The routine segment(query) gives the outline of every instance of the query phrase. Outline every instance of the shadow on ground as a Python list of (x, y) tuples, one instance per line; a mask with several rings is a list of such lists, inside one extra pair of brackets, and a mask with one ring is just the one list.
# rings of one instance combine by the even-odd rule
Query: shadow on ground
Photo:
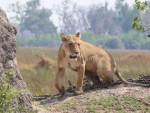
[[(69, 86), (65, 91), (64, 95), (57, 94), (55, 95), (45, 95), (35, 96), (34, 95), (33, 100), (40, 101), (40, 105), (44, 105), (53, 103), (57, 102), (61, 102), (70, 99), (68, 98), (72, 98), (76, 96), (74, 92), (75, 92), (75, 86), (72, 85), (70, 81), (68, 81)], [(131, 85), (123, 84), (120, 80), (114, 81), (116, 82), (112, 85), (113, 84), (109, 84), (105, 82), (99, 81), (99, 82), (95, 84), (91, 84), (91, 82), (87, 80), (85, 80), (83, 86), (84, 94), (88, 93), (89, 92), (97, 90), (97, 91), (100, 90), (110, 90), (110, 91), (119, 88), (117, 89), (124, 87), (135, 87), (135, 85)], [(148, 87), (149, 89), (150, 85), (150, 76), (142, 76), (137, 79), (127, 79), (127, 81), (132, 82), (139, 83), (143, 84), (143, 87)]]

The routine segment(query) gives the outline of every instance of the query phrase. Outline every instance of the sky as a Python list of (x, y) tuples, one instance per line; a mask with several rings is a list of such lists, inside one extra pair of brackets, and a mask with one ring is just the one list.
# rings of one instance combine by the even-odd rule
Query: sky
[[(108, 3), (108, 7), (111, 8), (113, 8), (115, 5), (115, 1), (117, 0), (71, 0), (76, 3), (78, 3), (76, 4), (82, 7), (89, 7), (91, 5), (97, 4), (104, 5), (106, 1)], [(15, 3), (18, 1), (22, 4), (25, 4), (27, 0), (0, 0), (0, 8), (1, 8), (6, 12), (9, 19), (14, 16), (10, 8), (10, 4)], [(42, 7), (49, 8), (57, 7), (55, 6), (58, 5), (64, 0), (40, 0), (41, 2)], [(130, 4), (128, 5), (132, 5), (134, 2), (134, 0), (123, 0), (128, 3)], [(57, 20), (56, 18), (57, 18), (55, 14), (53, 15), (52, 16), (52, 20)], [(56, 21), (53, 23), (57, 24), (57, 23)]]
[[(81, 6), (86, 7), (87, 7), (93, 4), (102, 4), (102, 5), (106, 2), (110, 3), (109, 4), (109, 7), (114, 7), (115, 1), (117, 0), (73, 0), (73, 2), (74, 2)], [(26, 1), (29, 1), (27, 0), (0, 0), (0, 7), (7, 12), (8, 16), (11, 16), (10, 10), (9, 6), (11, 6), (9, 5), (18, 1), (22, 3), (23, 4), (25, 4)], [(64, 0), (41, 0), (41, 5), (47, 8), (51, 8), (57, 5), (58, 4), (59, 4)], [(123, 0), (130, 4), (133, 4), (134, 2), (134, 0)]]

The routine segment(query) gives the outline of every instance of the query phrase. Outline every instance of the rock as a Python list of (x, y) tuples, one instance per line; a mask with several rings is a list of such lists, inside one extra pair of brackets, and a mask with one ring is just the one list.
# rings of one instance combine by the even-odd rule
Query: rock
[[(18, 68), (16, 57), (16, 39), (17, 29), (12, 25), (10, 23), (5, 13), (1, 8), (0, 11), (0, 80), (4, 80), (3, 79), (5, 76), (9, 76), (11, 86), (14, 88), (17, 88), (19, 90), (23, 90), (27, 91), (27, 87), (26, 84), (23, 79)], [(29, 94), (19, 94), (19, 97), (15, 99), (13, 99), (13, 107), (17, 107), (18, 105), (22, 105), (26, 107), (28, 109), (32, 109), (32, 98), (31, 94), (27, 93)], [(12, 76), (6, 75), (5, 72), (7, 70), (9, 70), (13, 72)], [(17, 112), (21, 113), (24, 111), (19, 111)]]

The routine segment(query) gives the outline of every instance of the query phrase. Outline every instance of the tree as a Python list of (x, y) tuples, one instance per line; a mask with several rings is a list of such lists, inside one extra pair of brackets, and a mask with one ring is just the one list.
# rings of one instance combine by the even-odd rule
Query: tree
[[(141, 49), (150, 49), (150, 40), (145, 41), (141, 46)], [(146, 40), (146, 39), (145, 38), (145, 40)]]
[[(26, 5), (22, 6), (17, 2), (17, 3), (12, 5), (13, 8), (12, 8), (16, 13), (16, 19), (18, 19), (19, 23), (20, 33), (21, 31), (21, 36), (18, 36), (17, 40), (18, 38), (19, 42), (21, 43), (23, 43), (19, 41), (24, 41), (26, 40), (27, 43), (26, 44), (34, 45), (39, 46), (43, 45), (46, 42), (50, 42), (47, 44), (44, 46), (49, 46), (49, 43), (50, 43), (54, 46), (56, 47), (59, 43), (59, 41), (57, 33), (57, 29), (56, 27), (50, 19), (50, 18), (52, 14), (51, 10), (44, 8), (40, 8), (40, 0), (30, 0), (28, 1), (27, 1)], [(40, 43), (40, 42), (44, 36), (44, 34), (47, 40), (45, 40)], [(19, 11), (19, 8), (23, 6), (22, 11)], [(51, 42), (48, 41), (51, 40), (51, 38), (56, 41)], [(32, 42), (33, 43), (29, 42), (32, 36)], [(26, 37), (28, 39), (25, 39)], [(20, 18), (17, 18), (18, 17)]]
[(52, 22), (50, 21), (50, 17), (52, 14), (51, 10), (50, 10), (43, 8), (41, 9), (39, 8), (40, 4), (40, 0), (31, 0), (27, 2), (27, 6), (25, 10), (24, 20), (21, 24), (21, 30), (28, 30), (34, 34), (37, 38), (42, 34), (52, 34), (50, 35), (55, 36), (57, 33), (56, 28)]
[(59, 22), (60, 33), (61, 32), (70, 33), (74, 33), (78, 31), (80, 31), (80, 32), (88, 30), (89, 26), (86, 16), (86, 10), (84, 10), (84, 9), (77, 6), (77, 4), (73, 3), (72, 0), (63, 0), (60, 6), (57, 6), (57, 8), (55, 10), (58, 16)]
[(104, 33), (111, 34), (111, 35), (115, 35), (119, 33), (120, 33), (121, 30), (120, 25), (116, 24), (115, 22), (115, 18), (117, 15), (118, 14), (114, 11), (110, 9), (108, 9), (108, 5), (106, 2), (105, 6), (95, 5), (90, 7), (88, 14), (88, 20), (91, 26), (91, 31), (98, 35), (100, 35)]
[(96, 42), (99, 37), (96, 36), (93, 32), (89, 31), (87, 32), (83, 32), (82, 34), (82, 38), (81, 39), (87, 42), (89, 42), (93, 44), (96, 44)]
[(33, 10), (32, 12), (28, 12), (27, 10), (24, 20), (23, 24), (22, 22), (21, 30), (28, 30), (32, 33), (38, 38), (39, 38), (41, 34), (51, 34), (51, 35), (56, 37), (57, 31), (56, 32), (56, 27), (54, 25), (50, 20), (49, 22), (49, 18), (51, 15), (51, 11), (46, 9), (35, 9), (37, 10)]
[[(141, 22), (146, 20), (142, 20), (142, 15), (137, 15), (139, 16), (135, 16), (133, 20), (132, 28), (134, 28), (140, 31), (140, 30), (145, 31), (149, 30), (150, 28), (150, 24), (149, 26), (142, 24), (145, 22)], [(141, 11), (145, 14), (150, 14), (150, 6), (148, 6), (148, 3), (150, 2), (146, 1), (142, 2), (139, 0), (135, 0), (136, 8)]]
[(118, 38), (112, 38), (108, 40), (107, 40), (105, 44), (106, 49), (107, 48), (116, 49), (123, 49), (124, 47), (124, 46), (120, 39)]
[(142, 44), (148, 40), (145, 40), (145, 37), (143, 33), (138, 32), (134, 30), (131, 31), (127, 33), (123, 33), (119, 35), (121, 36), (119, 36), (122, 42), (123, 42), (126, 49), (141, 49), (141, 45), (144, 45)]
[(115, 17), (116, 21), (115, 19), (116, 24), (119, 24), (121, 28), (122, 32), (126, 32), (126, 33), (130, 31), (132, 29), (131, 25), (132, 27), (132, 21), (135, 15), (139, 14), (138, 13), (137, 9), (136, 9), (134, 5), (132, 9), (127, 3), (124, 3), (119, 1), (116, 2), (116, 6), (117, 16)]

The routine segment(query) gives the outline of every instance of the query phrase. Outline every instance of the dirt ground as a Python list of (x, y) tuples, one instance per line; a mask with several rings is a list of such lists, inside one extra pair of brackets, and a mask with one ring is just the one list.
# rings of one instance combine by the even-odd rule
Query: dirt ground
[[(126, 86), (122, 84), (108, 88), (92, 90), (84, 93), (82, 95), (74, 96), (70, 95), (72, 94), (66, 94), (62, 97), (49, 98), (44, 100), (40, 101), (33, 102), (33, 108), (39, 112), (37, 113), (92, 113), (91, 111), (87, 110), (87, 107), (85, 103), (90, 100), (95, 99), (103, 98), (114, 97), (118, 99), (122, 97), (133, 97), (139, 99), (139, 100), (142, 99), (146, 98), (150, 96), (150, 88), (136, 87), (132, 87)], [(99, 112), (105, 112), (105, 110), (99, 110)], [(63, 106), (66, 105), (68, 106)], [(69, 107), (69, 111), (68, 109)], [(135, 112), (134, 110), (133, 112)], [(60, 109), (61, 108), (63, 109)]]

